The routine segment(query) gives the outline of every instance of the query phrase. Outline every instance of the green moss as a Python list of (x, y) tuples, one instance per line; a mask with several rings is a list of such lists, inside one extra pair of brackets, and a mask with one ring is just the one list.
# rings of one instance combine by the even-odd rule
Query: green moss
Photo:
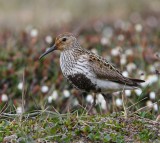
[[(64, 115), (54, 113), (50, 114), (45, 112), (41, 112), (38, 116), (32, 117), (28, 117), (28, 115), (23, 115), (23, 121), (20, 120), (19, 115), (9, 121), (3, 119), (0, 124), (0, 140), (4, 140), (4, 137), (10, 136), (14, 134), (17, 135), (17, 139), (20, 139), (25, 142), (32, 140), (32, 141), (40, 139), (44, 139), (49, 141), (66, 142), (71, 142), (79, 139), (80, 138), (85, 141), (114, 142), (118, 142), (122, 143), (128, 141), (129, 138), (132, 141), (142, 141), (147, 142), (158, 139), (160, 138), (158, 134), (158, 126), (153, 124), (155, 123), (150, 121), (144, 119), (139, 116), (135, 115), (126, 119), (123, 118), (123, 116), (115, 117), (115, 113), (108, 115), (97, 115), (91, 116), (86, 114), (82, 115), (76, 116), (76, 113), (71, 113)], [(149, 128), (150, 125), (153, 128)], [(160, 123), (156, 123), (159, 125)]]

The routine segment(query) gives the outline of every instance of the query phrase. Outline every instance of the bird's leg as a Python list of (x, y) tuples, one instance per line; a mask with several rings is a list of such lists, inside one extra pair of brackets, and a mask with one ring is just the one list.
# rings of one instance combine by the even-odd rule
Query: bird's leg
[(128, 116), (127, 111), (125, 104), (125, 98), (124, 91), (122, 91), (122, 99), (124, 112), (124, 117), (127, 118), (127, 114)]
[(96, 93), (93, 93), (93, 102), (89, 110), (88, 111), (89, 114), (90, 112), (93, 108), (94, 106), (95, 108), (96, 102)]

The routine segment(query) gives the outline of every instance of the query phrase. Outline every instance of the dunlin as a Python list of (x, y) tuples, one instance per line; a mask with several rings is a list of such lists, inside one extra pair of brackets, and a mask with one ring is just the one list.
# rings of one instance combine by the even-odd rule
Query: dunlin
[(55, 50), (60, 50), (61, 54), (60, 55), (60, 66), (63, 74), (65, 78), (67, 78), (69, 82), (77, 88), (83, 91), (88, 92), (92, 92), (94, 97), (94, 99), (91, 109), (90, 107), (90, 111), (96, 103), (96, 93), (105, 93), (123, 90), (131, 90), (136, 88), (140, 86), (140, 82), (141, 83), (145, 81), (138, 79), (133, 79), (126, 77), (124, 77), (118, 69), (117, 69), (110, 63), (104, 58), (89, 51), (81, 47), (79, 43), (74, 35), (70, 33), (66, 33), (59, 35), (55, 40), (55, 44), (48, 50), (43, 54), (40, 57), (40, 59), (49, 53)]

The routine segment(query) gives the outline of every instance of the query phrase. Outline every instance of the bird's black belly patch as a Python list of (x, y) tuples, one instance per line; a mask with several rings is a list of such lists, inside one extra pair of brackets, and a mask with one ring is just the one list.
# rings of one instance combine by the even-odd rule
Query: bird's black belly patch
[(83, 74), (73, 74), (75, 75), (70, 75), (68, 76), (69, 82), (70, 80), (72, 84), (78, 88), (78, 89), (87, 91), (88, 92), (91, 90), (96, 90), (96, 85), (92, 83), (90, 79), (89, 79)]

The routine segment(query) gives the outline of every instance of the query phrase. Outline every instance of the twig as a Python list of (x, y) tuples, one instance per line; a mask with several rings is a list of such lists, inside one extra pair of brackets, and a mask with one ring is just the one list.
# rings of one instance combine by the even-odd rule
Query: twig
[(142, 101), (148, 98), (149, 97), (146, 97), (141, 100), (133, 104), (126, 109), (129, 109), (135, 105), (136, 105)]
[(25, 70), (24, 68), (23, 75), (23, 79), (22, 83), (23, 81), (22, 94), (22, 112), (23, 114), (25, 109), (24, 108), (25, 100), (24, 102), (25, 96), (24, 98), (25, 94)]
[(124, 89), (126, 85), (127, 84), (125, 84), (122, 91), (122, 101), (124, 112), (124, 116), (126, 120), (127, 118), (127, 108), (125, 106), (125, 100), (124, 93)]
[[(139, 109), (131, 114), (132, 115), (138, 112), (143, 111), (147, 111), (145, 110), (150, 109), (151, 111), (151, 107), (148, 105), (145, 106)], [(158, 102), (153, 103), (152, 106), (157, 103), (160, 101), (156, 101)]]

